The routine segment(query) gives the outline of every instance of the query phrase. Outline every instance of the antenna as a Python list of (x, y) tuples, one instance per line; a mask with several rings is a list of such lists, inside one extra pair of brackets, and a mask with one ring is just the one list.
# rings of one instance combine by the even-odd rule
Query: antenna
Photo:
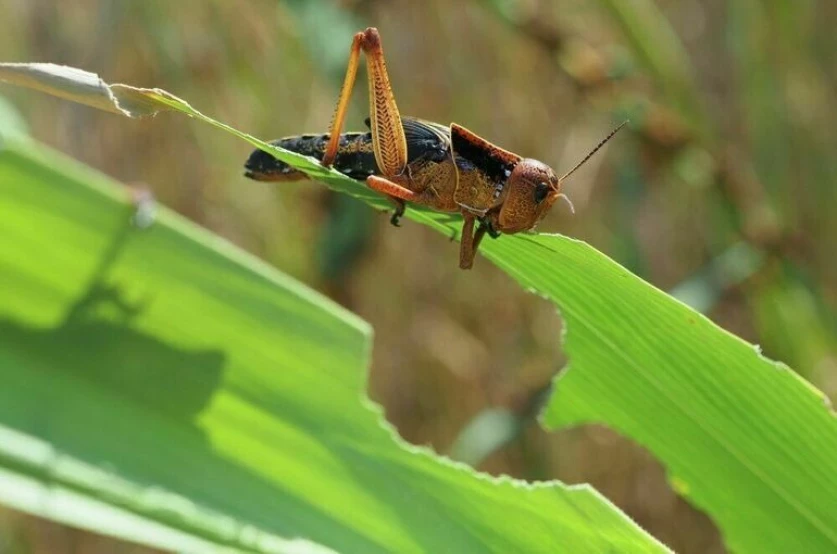
[(618, 126), (605, 138), (574, 167), (560, 178), (559, 182), (562, 182), (583, 165), (606, 143), (620, 130), (630, 121), (626, 120)]

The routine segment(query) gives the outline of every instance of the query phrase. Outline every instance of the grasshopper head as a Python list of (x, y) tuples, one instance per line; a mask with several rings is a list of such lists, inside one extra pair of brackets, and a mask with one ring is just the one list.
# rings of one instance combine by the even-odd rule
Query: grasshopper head
[(497, 230), (508, 234), (532, 229), (545, 216), (556, 201), (562, 197), (566, 198), (561, 192), (563, 182), (586, 162), (628, 122), (626, 121), (617, 127), (574, 167), (561, 177), (557, 177), (551, 168), (542, 162), (532, 159), (524, 159), (516, 164), (509, 178), (507, 196), (496, 217), (496, 222), (492, 217), (492, 222)]
[(509, 178), (507, 195), (498, 215), (497, 222), (497, 230), (507, 233), (514, 233), (532, 229), (548, 212), (556, 200), (560, 197), (561, 181), (549, 166), (539, 161), (532, 159), (522, 159), (514, 168)]

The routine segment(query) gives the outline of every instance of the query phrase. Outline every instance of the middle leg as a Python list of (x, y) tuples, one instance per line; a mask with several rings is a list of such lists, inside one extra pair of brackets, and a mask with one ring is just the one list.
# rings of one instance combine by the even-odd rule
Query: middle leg
[(400, 227), (400, 220), (403, 216), (406, 210), (406, 202), (396, 197), (390, 196), (389, 198), (392, 200), (396, 207), (390, 219), (390, 224), (396, 227)]
[(463, 213), (464, 220), (460, 242), (460, 269), (472, 269), (474, 259), (476, 252), (475, 244), (474, 227), (475, 217), (471, 214), (467, 213)]

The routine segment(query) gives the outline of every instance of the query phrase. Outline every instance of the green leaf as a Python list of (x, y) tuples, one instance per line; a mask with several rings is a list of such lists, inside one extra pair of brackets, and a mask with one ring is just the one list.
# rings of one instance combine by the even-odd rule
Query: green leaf
[[(727, 333), (701, 315), (643, 281), (584, 243), (555, 235), (516, 235), (485, 243), (484, 254), (526, 288), (545, 296), (559, 307), (566, 323), (565, 349), (571, 360), (570, 368), (556, 381), (556, 392), (542, 418), (551, 428), (600, 421), (645, 446), (666, 466), (675, 489), (707, 512), (721, 528), (730, 550), (741, 552), (832, 552), (837, 550), (837, 516), (833, 507), (837, 492), (837, 425), (824, 397), (793, 372), (760, 356), (756, 348)], [(363, 198), (379, 207), (383, 202), (365, 188), (300, 156), (277, 150), (203, 116), (167, 96), (155, 93), (166, 104), (222, 127), (338, 189)], [(458, 218), (411, 208), (408, 215), (445, 233), (456, 233)]]
[(0, 369), (0, 501), (22, 510), (150, 545), (193, 552), (213, 550), (220, 545), (252, 552), (374, 552), (552, 552), (557, 544), (571, 552), (662, 552), (667, 551), (589, 487), (491, 478), (403, 443), (364, 396), (371, 334), (367, 325), (332, 302), (161, 207), (154, 224), (143, 229), (133, 222), (148, 220), (149, 200), (138, 195), (140, 217), (128, 194), (103, 177), (33, 142), (8, 140), (0, 152)]
[(557, 236), (532, 236), (515, 244), (497, 240), (489, 256), (524, 286), (540, 292), (560, 306), (567, 330), (563, 346), (571, 362), (555, 383), (556, 392), (542, 417), (545, 425), (555, 428), (594, 422), (603, 423), (648, 448), (665, 465), (675, 489), (709, 514), (722, 530), (727, 546), (734, 552), (833, 552), (837, 547), (837, 513), (833, 510), (837, 491), (837, 425), (825, 397), (788, 368), (762, 358), (755, 347), (722, 330), (701, 315), (639, 279), (584, 243)]

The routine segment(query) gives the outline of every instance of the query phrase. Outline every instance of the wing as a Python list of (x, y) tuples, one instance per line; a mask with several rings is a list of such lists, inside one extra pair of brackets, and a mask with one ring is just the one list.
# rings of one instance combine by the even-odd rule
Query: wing
[[(449, 128), (440, 124), (412, 117), (403, 116), (401, 118), (407, 144), (409, 165), (417, 161), (428, 161), (441, 162), (449, 155), (451, 146)], [(364, 122), (368, 128), (371, 120), (367, 118)]]

